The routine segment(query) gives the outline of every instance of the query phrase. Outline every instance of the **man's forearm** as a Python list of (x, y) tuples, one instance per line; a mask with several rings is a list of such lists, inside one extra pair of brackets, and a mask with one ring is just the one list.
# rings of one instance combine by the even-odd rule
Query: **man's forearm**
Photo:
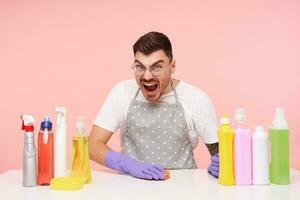
[(104, 158), (107, 152), (111, 149), (106, 145), (108, 141), (112, 135), (112, 132), (95, 125), (93, 125), (90, 135), (89, 134), (88, 138), (89, 158), (94, 161), (102, 165), (104, 165)]
[(89, 158), (95, 162), (100, 163), (98, 164), (104, 165), (104, 158), (106, 153), (111, 150), (106, 144), (100, 143), (90, 142), (89, 145)]
[(213, 156), (218, 153), (218, 142), (216, 143), (210, 144), (206, 144), (206, 146), (208, 150), (209, 151), (211, 156)]

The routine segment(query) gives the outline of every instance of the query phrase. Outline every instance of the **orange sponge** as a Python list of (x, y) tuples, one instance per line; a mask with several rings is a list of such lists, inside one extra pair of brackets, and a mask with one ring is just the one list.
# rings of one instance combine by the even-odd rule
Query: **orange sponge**
[(170, 172), (167, 168), (167, 170), (164, 170), (163, 176), (164, 180), (166, 180), (170, 178)]

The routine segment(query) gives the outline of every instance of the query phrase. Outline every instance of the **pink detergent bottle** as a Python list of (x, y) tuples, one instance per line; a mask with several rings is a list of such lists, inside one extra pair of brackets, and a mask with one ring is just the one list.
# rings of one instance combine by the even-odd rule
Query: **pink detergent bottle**
[(251, 144), (252, 138), (251, 133), (249, 128), (247, 126), (247, 121), (246, 116), (245, 109), (241, 108), (237, 108), (235, 113), (235, 117), (234, 138), (234, 165), (235, 179), (236, 185), (251, 185), (252, 183), (252, 154), (251, 156), (252, 148), (251, 150), (252, 142)]

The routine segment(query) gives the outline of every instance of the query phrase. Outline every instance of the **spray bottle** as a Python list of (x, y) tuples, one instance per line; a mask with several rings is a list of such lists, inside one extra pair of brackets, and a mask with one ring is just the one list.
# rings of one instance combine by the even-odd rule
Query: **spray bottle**
[(23, 159), (23, 186), (25, 187), (29, 187), (36, 186), (36, 150), (34, 140), (34, 127), (33, 122), (34, 124), (34, 119), (32, 115), (22, 115), (22, 129), (24, 132), (24, 138)]
[(67, 128), (66, 121), (66, 113), (67, 111), (65, 107), (56, 107), (57, 117), (57, 124), (55, 138), (55, 153), (54, 172), (54, 176), (57, 177), (63, 177), (67, 176), (66, 147)]
[(50, 184), (50, 180), (54, 177), (54, 168), (53, 141), (52, 122), (51, 122), (49, 117), (45, 117), (42, 123), (41, 124), (41, 128), (38, 137), (38, 185), (48, 185)]
[(263, 127), (259, 126), (255, 127), (255, 131), (252, 136), (252, 151), (253, 181), (253, 185), (265, 185), (269, 184), (269, 157), (268, 150), (269, 152), (268, 145), (268, 137), (266, 133), (264, 131)]
[(269, 136), (271, 143), (271, 154), (270, 175), (270, 179), (271, 183), (278, 184), (289, 184), (290, 182), (290, 178), (289, 151), (289, 132), (288, 125), (285, 119), (284, 112), (283, 108), (276, 108), (275, 113), (275, 118), (269, 130)]
[(220, 122), (221, 124), (218, 130), (219, 148), (219, 168), (220, 166), (219, 173), (219, 178), (218, 182), (223, 185), (233, 185), (235, 184), (234, 179), (233, 158), (233, 143), (234, 133), (233, 129), (230, 124), (230, 119), (229, 119), (227, 114), (224, 114)]
[(234, 141), (234, 167), (235, 181), (236, 185), (251, 185), (252, 183), (252, 166), (251, 159), (252, 161), (251, 148), (251, 142), (252, 138), (251, 136), (251, 132), (247, 125), (247, 122), (245, 109), (241, 108), (237, 108), (235, 114), (235, 118)]
[(77, 117), (76, 128), (76, 133), (73, 137), (72, 146), (72, 154), (71, 167), (71, 171), (70, 176), (73, 177), (79, 177), (83, 179), (84, 183), (90, 183), (92, 178), (91, 177), (91, 172), (89, 160), (88, 145), (87, 136), (85, 136), (84, 131), (84, 123), (82, 115)]

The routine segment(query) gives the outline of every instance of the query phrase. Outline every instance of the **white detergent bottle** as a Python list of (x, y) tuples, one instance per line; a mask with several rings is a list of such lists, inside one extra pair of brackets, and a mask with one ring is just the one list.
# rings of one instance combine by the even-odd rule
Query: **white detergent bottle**
[(268, 150), (269, 152), (268, 145), (268, 135), (264, 131), (263, 127), (259, 126), (255, 127), (255, 131), (252, 136), (252, 155), (253, 175), (253, 184), (256, 185), (266, 185), (270, 183), (269, 178), (269, 157)]
[(66, 117), (66, 113), (67, 111), (65, 107), (56, 107), (57, 117), (56, 131), (55, 138), (55, 145), (54, 149), (55, 153), (54, 158), (54, 177), (63, 177), (67, 176), (67, 169), (66, 150), (66, 144), (67, 132)]

